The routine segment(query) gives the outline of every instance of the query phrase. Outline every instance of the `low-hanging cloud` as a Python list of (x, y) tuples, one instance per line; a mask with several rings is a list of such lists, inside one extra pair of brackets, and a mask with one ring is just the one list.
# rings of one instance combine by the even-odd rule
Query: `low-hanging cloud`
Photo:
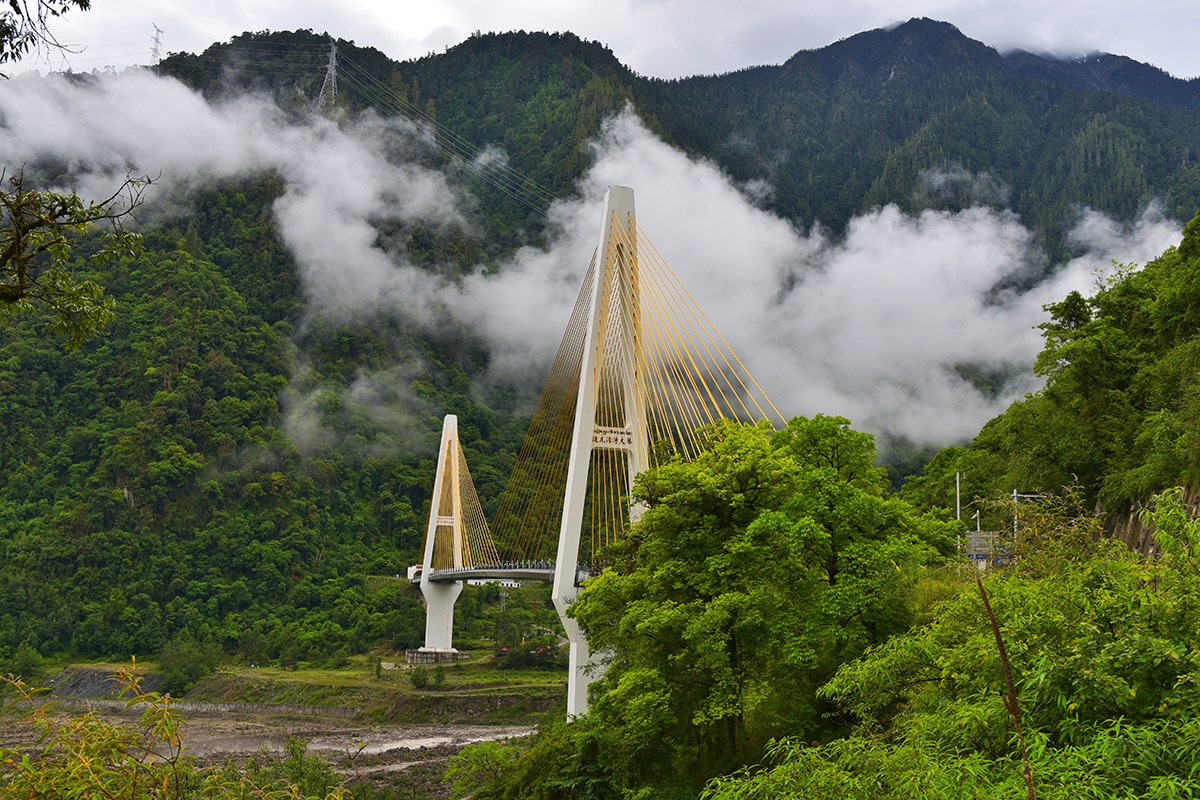
[(283, 178), (287, 190), (274, 206), (280, 232), (297, 260), (311, 310), (342, 320), (376, 307), (403, 307), (416, 314), (429, 307), (435, 288), (424, 273), (378, 247), (375, 224), (388, 219), (414, 220), (436, 225), (461, 224), (462, 199), (438, 171), (387, 158), (389, 145), (405, 137), (418, 144), (429, 137), (412, 123), (365, 115), (341, 125), (318, 116), (297, 124), (266, 99), (249, 96), (215, 106), (174, 80), (135, 70), (111, 77), (79, 81), (57, 76), (26, 76), (0, 86), (0, 151), (10, 169), (46, 161), (62, 163), (82, 196), (104, 198), (127, 173), (151, 175), (167, 185), (184, 185), (273, 169)]
[[(835, 240), (818, 229), (806, 232), (756, 206), (770, 187), (737, 187), (713, 164), (688, 157), (655, 138), (628, 112), (608, 122), (594, 146), (595, 164), (579, 182), (577, 196), (551, 205), (546, 246), (521, 249), (510, 261), (451, 285), (378, 244), (379, 225), (391, 219), (437, 225), (469, 225), (468, 199), (444, 175), (403, 157), (405, 136), (418, 149), (428, 134), (409, 123), (366, 115), (353, 120), (290, 120), (262, 98), (212, 105), (176, 82), (140, 72), (79, 85), (59, 78), (11, 81), (0, 86), (0, 149), (10, 168), (49, 161), (64, 164), (82, 192), (99, 196), (128, 171), (154, 174), (181, 185), (269, 169), (281, 175), (287, 188), (275, 205), (279, 233), (297, 261), (309, 310), (334, 322), (392, 313), (427, 326), (451, 314), (491, 342), (494, 378), (539, 387), (561, 335), (598, 237), (604, 191), (613, 184), (634, 186), (639, 223), (785, 415), (831, 413), (851, 418), (857, 427), (934, 446), (962, 440), (1034, 385), (1029, 368), (1040, 347), (1041, 308), (1075, 288), (1089, 293), (1112, 260), (1145, 262), (1178, 240), (1179, 227), (1153, 207), (1125, 226), (1087, 209), (1080, 211), (1072, 234), (1074, 257), (1031, 290), (1015, 277), (1041, 273), (1044, 259), (1019, 217), (991, 206), (907, 214), (892, 205), (861, 215)], [(414, 416), (432, 413), (398, 388), (412, 378), (407, 369), (374, 366), (349, 387), (307, 386), (287, 395), (289, 431), (317, 447), (338, 443), (322, 420), (330, 407), (360, 415), (370, 426), (408, 435)], [(981, 193), (993, 204), (1005, 189), (989, 178), (957, 171), (943, 175), (954, 188)], [(968, 378), (972, 369), (1008, 378), (998, 393), (978, 390)], [(489, 149), (477, 166), (504, 165), (504, 153)]]
[[(1028, 274), (1044, 260), (1031, 234), (1014, 213), (982, 207), (906, 215), (893, 205), (854, 218), (843, 237), (833, 241), (818, 229), (807, 233), (757, 207), (712, 164), (689, 158), (652, 136), (630, 112), (608, 123), (596, 146), (596, 163), (580, 184), (581, 198), (556, 204), (549, 215), (558, 235), (550, 249), (525, 249), (503, 270), (468, 281), (459, 308), (487, 309), (476, 323), (497, 346), (499, 370), (547, 360), (562, 331), (598, 234), (603, 195), (610, 184), (634, 186), (639, 223), (785, 415), (825, 413), (850, 417), (858, 427), (934, 446), (968, 439), (990, 418), (1035, 386), (1030, 368), (1042, 342), (1035, 326), (1046, 318), (1042, 306), (1077, 288), (1089, 293), (1111, 260), (1145, 262), (1178, 240), (1179, 228), (1152, 206), (1135, 223), (1122, 227), (1095, 211), (1082, 212), (1071, 236), (1081, 253), (1038, 286), (1022, 292), (1001, 289), (1011, 278)], [(995, 200), (1004, 189), (990, 178), (956, 173), (948, 177)], [(979, 390), (968, 378), (972, 370), (1008, 377), (999, 394)]]
[(982, 205), (1002, 207), (1006, 206), (1011, 195), (1011, 187), (989, 173), (973, 173), (960, 164), (953, 164), (946, 168), (922, 170), (918, 177), (918, 183), (913, 199), (918, 206), (939, 206), (951, 201), (961, 205)]
[(410, 383), (420, 375), (424, 365), (418, 360), (404, 360), (387, 367), (374, 370), (362, 367), (347, 386), (319, 382), (311, 366), (301, 359), (293, 368), (291, 382), (280, 399), (284, 409), (283, 428), (301, 454), (311, 455), (333, 446), (354, 455), (386, 456), (400, 452), (409, 452), (431, 438), (430, 420), (436, 419), (437, 410), (429, 400), (411, 391)]
[[(273, 208), (279, 234), (297, 261), (309, 317), (333, 324), (398, 314), (421, 325), (435, 316), (442, 287), (429, 273), (408, 263), (403, 252), (385, 251), (378, 241), (378, 225), (392, 221), (440, 226), (465, 225), (463, 197), (439, 172), (419, 165), (415, 157), (428, 147), (428, 132), (405, 120), (387, 120), (368, 114), (340, 122), (316, 116), (297, 122), (264, 98), (249, 96), (213, 105), (178, 82), (138, 70), (96, 79), (27, 76), (0, 84), (0, 148), (7, 170), (26, 169), (91, 199), (103, 198), (130, 173), (154, 176), (156, 184), (147, 193), (147, 214), (163, 211), (159, 200), (184, 195), (189, 187), (269, 170), (281, 176), (285, 189)], [(286, 429), (304, 450), (349, 444), (347, 416), (361, 418), (369, 443), (354, 445), (361, 452), (378, 450), (381, 442), (407, 443), (416, 420), (427, 417), (426, 403), (409, 391), (412, 354), (396, 353), (397, 366), (364, 368), (350, 385), (308, 386), (302, 352), (293, 370), (293, 387), (282, 396)]]

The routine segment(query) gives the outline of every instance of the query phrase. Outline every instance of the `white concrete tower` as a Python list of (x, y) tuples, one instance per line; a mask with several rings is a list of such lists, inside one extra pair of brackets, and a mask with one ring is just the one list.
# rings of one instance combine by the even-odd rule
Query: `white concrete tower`
[[(640, 355), (641, 324), (633, 189), (612, 185), (606, 195), (581, 366), (553, 588), (553, 600), (568, 637), (570, 649), (567, 717), (586, 714), (588, 685), (599, 676), (603, 666), (593, 659), (585, 637), (567, 611), (578, 595), (580, 581), (579, 558), (589, 475), (593, 451), (601, 449), (624, 451), (628, 454), (628, 484), (622, 490), (627, 499), (634, 475), (648, 467), (648, 440)], [(598, 423), (598, 387), (603, 375), (608, 382), (605, 392), (607, 407), (603, 425)]]
[(424, 549), (420, 585), (420, 589), (427, 606), (425, 644), (420, 650), (438, 652), (457, 652), (452, 643), (454, 606), (465, 585), (465, 581), (434, 583), (429, 579), (434, 568), (463, 568), (463, 510), (459, 469), (457, 416), (448, 414), (444, 420)]

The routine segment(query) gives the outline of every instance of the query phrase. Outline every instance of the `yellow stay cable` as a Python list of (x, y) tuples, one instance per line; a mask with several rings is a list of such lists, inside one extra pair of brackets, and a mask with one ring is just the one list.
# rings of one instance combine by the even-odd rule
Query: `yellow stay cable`
[[(686, 287), (674, 272), (668, 266), (668, 271), (681, 290), (689, 299), (708, 325), (717, 335), (726, 349), (732, 356), (742, 371), (750, 380), (761, 397), (763, 397), (774, 413), (777, 421), (786, 426), (786, 420), (782, 414), (774, 405), (768, 396), (723, 337), (688, 291)], [(645, 242), (662, 262), (666, 264), (653, 244), (639, 227), (639, 239)], [(764, 412), (763, 417), (767, 417)]]
[[(697, 359), (704, 367), (704, 372), (707, 376), (705, 383), (710, 390), (714, 389), (720, 395), (723, 405), (719, 406), (724, 411), (719, 415), (723, 417), (728, 413), (736, 419), (736, 408), (725, 392), (725, 387), (729, 387), (730, 393), (741, 407), (746, 417), (752, 419), (754, 417), (741, 399), (741, 394), (733, 385), (726, 371), (720, 368), (720, 361), (728, 362), (722, 353), (720, 358), (712, 353), (714, 349), (719, 351), (708, 330), (700, 321), (696, 314), (694, 301), (681, 303), (685, 313), (685, 322), (692, 332), (691, 340), (701, 348), (695, 354), (693, 365)], [(662, 274), (674, 277), (669, 268), (660, 258), (653, 263), (661, 264)], [(749, 391), (738, 377), (744, 391)]]
[[(700, 346), (692, 356), (691, 361), (694, 369), (696, 369), (710, 396), (714, 389), (721, 399), (721, 403), (713, 402), (720, 411), (718, 417), (724, 417), (726, 413), (734, 411), (734, 405), (726, 395), (721, 382), (714, 373), (714, 367), (720, 373), (716, 358), (709, 347), (705, 344), (704, 338), (711, 340), (706, 331), (697, 331), (697, 319), (689, 303), (681, 303), (684, 313), (684, 322), (693, 334), (690, 341)], [(732, 394), (737, 398), (737, 393), (726, 376), (722, 375)], [(665, 262), (654, 262), (656, 266), (660, 264), (665, 268), (662, 272), (664, 275), (667, 269)], [(696, 366), (697, 360), (703, 367), (703, 372)], [(751, 416), (748, 409), (742, 404), (747, 416)]]
[[(688, 340), (678, 328), (675, 322), (675, 314), (667, 313), (661, 316), (670, 323), (673, 342), (677, 344), (676, 353), (693, 366), (691, 372), (683, 371), (687, 375), (698, 400), (702, 401), (706, 394), (711, 405), (705, 405), (701, 403), (710, 424), (720, 417), (720, 406), (713, 397), (711, 388), (703, 378), (703, 374), (696, 365), (695, 356), (687, 346)], [(669, 309), (671, 295), (667, 295), (668, 299), (668, 313)]]
[[(679, 356), (679, 338), (671, 335), (672, 331), (655, 326), (653, 335), (656, 346), (656, 362), (660, 365), (655, 371), (658, 383), (665, 387), (662, 403), (667, 407), (675, 434), (670, 437), (678, 446), (688, 437), (687, 432), (703, 424), (701, 412), (697, 404), (699, 389), (692, 380), (692, 392), (681, 392), (682, 366)], [(653, 315), (656, 320), (669, 319), (658, 292), (650, 292), (652, 301), (660, 313)]]
[[(577, 386), (583, 339), (592, 292), (592, 279), (596, 265), (596, 257), (594, 253), (569, 321), (526, 436), (514, 465), (514, 471), (500, 503), (500, 517), (506, 524), (511, 520), (519, 520), (519, 528), (512, 536), (512, 558), (522, 555), (532, 541), (539, 550), (551, 521), (545, 517), (539, 522), (528, 519), (530, 514), (539, 512), (545, 500), (544, 492), (559, 482), (552, 473), (559, 468), (557, 455), (562, 447), (562, 440), (573, 424), (574, 394)], [(531, 503), (522, 482), (532, 481), (537, 489)], [(570, 422), (563, 426), (564, 406), (569, 406)]]
[[(557, 492), (561, 495), (572, 427), (582, 345), (582, 326), (574, 324), (568, 341), (564, 344), (570, 357), (564, 360), (556, 371), (554, 392), (560, 399), (546, 430), (549, 441), (537, 450), (533, 458), (539, 469), (534, 477), (536, 488), (532, 502), (526, 501), (521, 516), (521, 528), (515, 555), (520, 555), (532, 545), (537, 555), (541, 555), (542, 544), (557, 519), (561, 519), (561, 508), (555, 513), (549, 496)], [(531, 514), (539, 514), (539, 519), (530, 519)], [(550, 513), (542, 513), (544, 509), (550, 509)]]

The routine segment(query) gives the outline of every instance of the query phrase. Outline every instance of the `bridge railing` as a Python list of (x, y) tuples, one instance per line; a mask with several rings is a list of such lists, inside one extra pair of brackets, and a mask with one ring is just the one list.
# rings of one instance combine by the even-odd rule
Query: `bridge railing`
[[(520, 560), (522, 561), (503, 562), (448, 568), (434, 568), (429, 571), (431, 576), (454, 574), (459, 575), (504, 573), (509, 572), (545, 573), (548, 580), (555, 567), (555, 562), (550, 560)], [(424, 565), (414, 565), (408, 569), (407, 576), (410, 581), (416, 583), (420, 581), (425, 570)]]

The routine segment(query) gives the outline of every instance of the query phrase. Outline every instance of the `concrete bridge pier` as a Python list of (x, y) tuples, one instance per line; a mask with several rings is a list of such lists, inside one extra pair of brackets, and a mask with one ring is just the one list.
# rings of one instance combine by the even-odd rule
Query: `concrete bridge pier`
[[(457, 416), (446, 415), (444, 421), (421, 568), (420, 589), (426, 604), (426, 630), (424, 651), (456, 652), (452, 644), (454, 606), (464, 587), (465, 581), (433, 583), (430, 575), (437, 566), (451, 566), (459, 569), (463, 566), (462, 545), (462, 502), (458, 470)], [(450, 540), (450, 564), (439, 563), (436, 556), (439, 527), (445, 528)]]
[(426, 603), (426, 616), (425, 645), (419, 650), (438, 652), (458, 652), (453, 646), (453, 621), (455, 604), (465, 585), (465, 581), (457, 581), (445, 583), (435, 583), (429, 580), (427, 571), (422, 577), (420, 589)]

